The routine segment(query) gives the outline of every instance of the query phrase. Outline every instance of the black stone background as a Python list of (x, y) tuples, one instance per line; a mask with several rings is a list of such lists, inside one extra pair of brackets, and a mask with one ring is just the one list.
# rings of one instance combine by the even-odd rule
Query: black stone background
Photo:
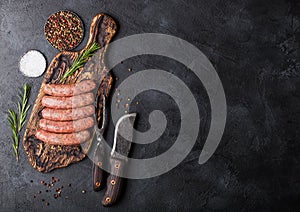
[[(198, 165), (198, 158), (208, 132), (210, 120), (210, 108), (205, 90), (198, 79), (188, 69), (178, 62), (156, 56), (147, 56), (132, 58), (117, 66), (112, 72), (118, 79), (116, 86), (129, 75), (138, 71), (150, 68), (158, 68), (167, 70), (179, 77), (189, 86), (197, 101), (201, 118), (200, 134), (195, 146), (187, 158), (171, 171), (158, 177), (141, 180), (128, 180), (125, 192), (118, 204), (110, 209), (114, 211), (243, 211), (299, 211), (300, 205), (299, 121), (300, 21), (300, 2), (296, 0), (286, 1), (272, 0), (231, 0), (190, 1), (178, 0), (168, 1), (150, 0), (138, 1), (116, 0), (64, 0), (32, 0), (26, 1), (0, 0), (0, 72), (0, 101), (1, 107), (0, 118), (0, 211), (107, 211), (99, 202), (104, 192), (96, 193), (91, 190), (91, 161), (87, 159), (81, 162), (47, 174), (39, 173), (30, 166), (21, 145), (21, 158), (18, 164), (12, 156), (12, 147), (9, 139), (10, 133), (6, 118), (6, 110), (14, 106), (17, 100), (17, 88), (26, 82), (33, 85), (30, 103), (33, 104), (43, 78), (29, 78), (22, 76), (18, 69), (19, 58), (29, 49), (38, 49), (45, 55), (49, 63), (58, 51), (48, 44), (43, 33), (43, 27), (48, 15), (62, 9), (75, 11), (84, 21), (86, 30), (85, 39), (78, 49), (85, 45), (90, 22), (93, 16), (101, 12), (107, 12), (119, 22), (119, 30), (115, 39), (138, 33), (154, 32), (174, 35), (191, 43), (200, 49), (209, 59), (217, 71), (225, 89), (228, 111), (226, 127), (222, 140), (217, 150), (210, 160), (203, 165)], [(156, 108), (166, 112), (168, 127), (164, 134), (158, 141), (146, 146), (135, 145), (132, 155), (137, 158), (153, 157), (165, 151), (174, 143), (179, 127), (179, 111), (173, 100), (167, 95), (149, 90), (135, 98), (140, 101), (139, 105), (131, 104), (131, 110), (139, 112), (138, 129), (146, 131), (149, 127), (147, 114)], [(52, 175), (61, 179), (57, 185), (65, 185), (61, 198), (56, 200), (52, 197), (53, 193), (45, 193), (45, 188), (39, 183), (42, 179), (50, 182)], [(35, 200), (31, 197), (39, 190), (43, 191)], [(113, 132), (113, 126), (109, 125), (108, 136)], [(49, 202), (50, 206), (45, 206), (42, 198)], [(133, 72), (128, 72), (127, 68), (132, 68)], [(71, 188), (66, 186), (72, 182)], [(86, 194), (80, 193), (84, 189)]]

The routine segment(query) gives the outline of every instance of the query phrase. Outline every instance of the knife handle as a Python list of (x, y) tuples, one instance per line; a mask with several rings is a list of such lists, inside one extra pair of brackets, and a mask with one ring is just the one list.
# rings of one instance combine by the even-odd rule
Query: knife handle
[(104, 161), (104, 152), (102, 147), (100, 143), (100, 146), (96, 149), (94, 158), (92, 176), (93, 190), (97, 192), (98, 191), (99, 191), (103, 188), (102, 184), (104, 176), (104, 172), (102, 168)]
[(120, 196), (123, 180), (120, 176), (119, 178), (120, 173), (124, 170), (125, 163), (123, 160), (115, 159), (116, 158), (112, 159), (111, 157), (110, 161), (111, 169), (111, 173), (108, 178), (107, 181), (107, 188), (104, 196), (103, 197), (102, 201), (101, 201), (103, 206), (110, 206), (117, 202), (119, 196)]

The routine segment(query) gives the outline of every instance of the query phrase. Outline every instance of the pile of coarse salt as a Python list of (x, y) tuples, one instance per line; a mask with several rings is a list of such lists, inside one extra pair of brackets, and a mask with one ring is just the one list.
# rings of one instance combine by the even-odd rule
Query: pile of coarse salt
[(44, 72), (46, 68), (46, 60), (42, 53), (36, 50), (31, 50), (22, 56), (22, 57), (19, 64), (19, 68), (22, 73), (26, 76), (31, 77), (37, 77), (41, 76)]

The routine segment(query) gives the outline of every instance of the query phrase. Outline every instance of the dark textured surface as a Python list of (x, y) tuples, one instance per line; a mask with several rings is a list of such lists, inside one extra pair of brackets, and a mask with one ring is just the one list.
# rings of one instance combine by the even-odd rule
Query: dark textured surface
[[(195, 210), (266, 211), (270, 210), (299, 211), (300, 184), (299, 127), (300, 15), (300, 1), (263, 1), (259, 0), (227, 1), (214, 0), (210, 1), (151, 1), (97, 0), (33, 1), (0, 0), (0, 72), (1, 109), (0, 130), (0, 211), (8, 211), (57, 210), (91, 211), (108, 210), (99, 203), (104, 192), (93, 193), (91, 182), (91, 160), (84, 160), (65, 169), (57, 170), (49, 174), (40, 174), (30, 166), (22, 148), (21, 160), (18, 164), (13, 157), (9, 138), (10, 134), (6, 119), (7, 108), (15, 107), (17, 87), (26, 82), (33, 84), (31, 103), (33, 103), (39, 89), (42, 78), (34, 79), (23, 77), (18, 70), (18, 60), (28, 49), (37, 49), (44, 53), (49, 62), (57, 52), (47, 42), (43, 34), (43, 25), (50, 14), (62, 9), (68, 9), (77, 13), (83, 20), (87, 30), (92, 17), (97, 13), (106, 12), (118, 21), (120, 29), (116, 39), (133, 34), (147, 32), (157, 32), (175, 35), (192, 43), (205, 53), (216, 69), (224, 86), (228, 107), (227, 124), (223, 138), (216, 152), (208, 162), (201, 166), (197, 164), (199, 155), (207, 134), (210, 120), (210, 113), (207, 95), (200, 83), (188, 69), (174, 61), (154, 56), (133, 58), (117, 66), (113, 72), (121, 81), (132, 73), (126, 70), (133, 67), (133, 72), (149, 68), (158, 68), (168, 70), (184, 80), (195, 96), (199, 106), (202, 124), (198, 141), (190, 154), (178, 167), (161, 176), (144, 180), (127, 180), (126, 192), (117, 206), (111, 209), (118, 211), (131, 210), (135, 211), (170, 210)], [(169, 148), (175, 140), (179, 125), (178, 109), (171, 98), (163, 94), (149, 91), (138, 96), (140, 104), (131, 108), (140, 113), (138, 129), (147, 130), (147, 114), (154, 109), (160, 109), (167, 112), (168, 128), (161, 139), (147, 146), (134, 146), (133, 156), (139, 158), (150, 157), (159, 154)], [(54, 200), (53, 193), (45, 193), (45, 189), (40, 183), (41, 179), (49, 181), (53, 175), (61, 179), (59, 185), (65, 185), (62, 195), (70, 198)], [(39, 190), (43, 191), (35, 200), (31, 196)], [(40, 199), (44, 198), (51, 204), (47, 207)], [(87, 42), (86, 36), (80, 48)], [(67, 187), (67, 183), (72, 183), (72, 187)], [(85, 194), (80, 193), (82, 189), (86, 190)], [(113, 130), (111, 125), (108, 134)]]

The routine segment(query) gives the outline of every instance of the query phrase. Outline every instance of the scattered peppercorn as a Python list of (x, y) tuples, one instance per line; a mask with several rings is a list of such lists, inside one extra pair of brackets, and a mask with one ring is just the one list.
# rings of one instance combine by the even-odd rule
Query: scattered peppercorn
[(84, 190), (82, 190), (82, 193), (85, 194), (87, 192)]
[[(56, 199), (60, 197), (62, 197), (62, 189), (67, 186), (60, 185), (62, 186), (55, 188), (53, 188), (53, 190), (55, 193), (53, 195), (54, 199)], [(48, 183), (43, 180), (42, 179), (41, 184), (45, 185), (46, 187), (50, 188), (54, 187), (55, 183), (59, 181), (59, 179), (54, 177), (51, 178), (51, 180), (53, 181)], [(45, 202), (45, 203), (48, 207), (49, 203), (48, 201), (47, 203), (47, 199), (39, 199), (40, 201)], [(47, 189), (46, 188), (45, 193), (48, 193), (52, 191), (51, 189)], [(38, 191), (37, 194), (41, 194), (42, 192), (43, 191)], [(84, 190), (81, 191), (83, 194), (87, 192)], [(70, 197), (66, 196), (63, 198), (67, 199)], [(36, 195), (33, 195), (32, 198), (36, 198)], [(69, 183), (68, 186), (71, 187), (71, 183)]]

